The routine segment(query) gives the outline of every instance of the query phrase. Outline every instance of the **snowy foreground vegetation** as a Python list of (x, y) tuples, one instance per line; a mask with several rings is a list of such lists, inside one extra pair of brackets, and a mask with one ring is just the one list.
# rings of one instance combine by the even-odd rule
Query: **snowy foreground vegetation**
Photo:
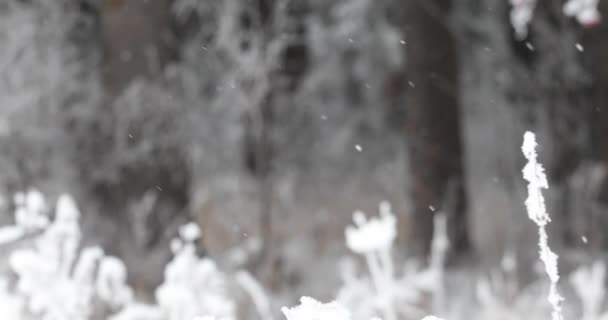
[[(0, 228), (0, 247), (6, 257), (0, 277), (0, 309), (2, 319), (39, 319), (52, 320), (77, 319), (146, 320), (272, 319), (277, 317), (271, 297), (259, 283), (246, 271), (223, 273), (211, 259), (197, 256), (196, 247), (201, 232), (193, 222), (182, 227), (177, 238), (170, 245), (174, 257), (165, 267), (163, 283), (155, 290), (155, 304), (139, 303), (126, 281), (127, 271), (121, 260), (105, 254), (101, 248), (82, 246), (79, 224), (80, 213), (71, 197), (64, 194), (57, 200), (53, 216), (43, 195), (33, 189), (15, 196), (14, 224)], [(569, 278), (574, 299), (566, 304), (558, 291), (558, 275), (557, 255), (549, 248), (546, 227), (550, 220), (545, 208), (541, 190), (548, 187), (542, 166), (537, 161), (535, 136), (526, 132), (522, 149), (529, 162), (522, 173), (529, 184), (526, 205), (530, 219), (539, 227), (539, 254), (550, 283), (548, 296), (544, 293), (547, 286), (545, 278), (518, 290), (513, 288), (516, 260), (505, 256), (503, 266), (489, 277), (477, 277), (471, 297), (447, 297), (448, 284), (444, 262), (449, 245), (446, 234), (445, 217), (437, 213), (430, 260), (423, 268), (409, 262), (404, 268), (396, 267), (392, 257), (392, 247), (397, 235), (396, 218), (388, 203), (381, 203), (378, 217), (367, 218), (363, 212), (354, 212), (354, 224), (345, 229), (346, 244), (352, 252), (363, 257), (367, 267), (366, 275), (358, 275), (352, 266), (342, 268), (343, 283), (333, 302), (323, 303), (309, 297), (301, 297), (299, 306), (281, 308), (283, 318), (290, 320), (405, 319), (439, 320), (425, 314), (434, 313), (446, 319), (549, 319), (551, 312), (553, 320), (563, 319), (566, 311), (584, 320), (608, 319), (608, 313), (603, 312), (605, 264), (598, 263), (573, 271)], [(244, 298), (232, 293), (236, 286), (245, 293), (252, 306), (250, 315), (238, 309)], [(568, 308), (577, 302), (581, 306)]]

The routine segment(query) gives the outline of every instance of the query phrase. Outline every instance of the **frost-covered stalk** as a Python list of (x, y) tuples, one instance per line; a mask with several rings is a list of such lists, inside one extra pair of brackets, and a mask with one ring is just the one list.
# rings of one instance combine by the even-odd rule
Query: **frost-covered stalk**
[(155, 296), (164, 319), (171, 320), (193, 319), (197, 317), (211, 317), (223, 320), (231, 320), (236, 319), (236, 304), (228, 295), (227, 279), (224, 273), (220, 271), (214, 261), (204, 258), (200, 258), (196, 253), (196, 241), (200, 238), (201, 232), (198, 226), (192, 222), (181, 227), (179, 231), (179, 238), (175, 239), (171, 245), (175, 257), (165, 266), (164, 281), (155, 291)]
[(273, 318), (270, 301), (263, 287), (249, 272), (245, 271), (239, 271), (236, 275), (236, 280), (239, 285), (249, 294), (260, 317), (260, 319), (268, 320), (272, 320)]
[(434, 216), (434, 231), (431, 246), (431, 253), (429, 271), (433, 274), (435, 279), (432, 283), (431, 288), (433, 299), (433, 309), (436, 311), (445, 306), (445, 294), (443, 289), (444, 281), (444, 269), (446, 256), (450, 245), (447, 233), (447, 219), (446, 215), (442, 213), (439, 213)]
[[(80, 249), (81, 234), (78, 222), (80, 213), (73, 199), (67, 195), (60, 196), (57, 202), (54, 219), (52, 223), (45, 214), (48, 207), (42, 195), (36, 191), (16, 195), (16, 203), (19, 207), (15, 212), (16, 228), (20, 228), (23, 234), (32, 236), (29, 243), (11, 252), (8, 259), (8, 265), (16, 281), (14, 288), (1, 287), (2, 278), (0, 275), (0, 310), (8, 309), (17, 314), (7, 318), (14, 319), (90, 319), (94, 314), (94, 305), (107, 306), (110, 313), (132, 302), (132, 290), (126, 283), (126, 269), (119, 259), (105, 255), (99, 247), (88, 247)], [(10, 301), (8, 307), (3, 300), (8, 297)]]
[(558, 256), (549, 248), (546, 226), (551, 220), (547, 212), (542, 194), (542, 189), (548, 189), (548, 183), (542, 165), (538, 163), (536, 148), (537, 144), (534, 133), (528, 131), (524, 135), (524, 139), (522, 147), (523, 154), (527, 158), (528, 162), (523, 170), (523, 178), (528, 181), (528, 197), (525, 202), (529, 218), (536, 223), (539, 229), (539, 238), (540, 258), (544, 264), (546, 273), (550, 280), (550, 291), (548, 296), (548, 300), (551, 304), (553, 309), (552, 316), (552, 320), (563, 320), (561, 303), (563, 300), (557, 289), (557, 283), (559, 279), (557, 260)]
[(396, 220), (394, 215), (392, 214), (390, 205), (387, 201), (380, 204), (380, 217), (367, 220), (362, 212), (358, 211), (353, 214), (353, 217), (356, 227), (348, 226), (345, 231), (347, 246), (354, 252), (364, 255), (370, 271), (372, 280), (377, 291), (377, 306), (382, 311), (385, 320), (392, 320), (396, 319), (396, 315), (394, 305), (394, 292), (393, 287), (394, 281), (394, 268), (391, 255), (392, 245), (396, 237)]
[(0, 245), (13, 243), (29, 235), (39, 232), (48, 226), (49, 222), (48, 214), (48, 207), (42, 194), (34, 188), (26, 192), (19, 192), (14, 196), (15, 210), (14, 215), (16, 224), (7, 226), (0, 227)]
[(577, 294), (581, 301), (582, 307), (582, 320), (604, 319), (608, 319), (608, 312), (602, 313), (602, 306), (605, 296), (606, 291), (604, 286), (606, 271), (606, 265), (600, 261), (596, 261), (591, 266), (585, 267), (581, 267), (570, 274), (570, 281), (576, 294)]

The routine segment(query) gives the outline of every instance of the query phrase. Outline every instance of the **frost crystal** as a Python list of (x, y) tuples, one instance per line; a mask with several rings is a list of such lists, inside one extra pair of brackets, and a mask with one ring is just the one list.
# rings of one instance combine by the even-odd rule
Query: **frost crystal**
[(548, 244), (548, 236), (546, 230), (546, 225), (551, 221), (546, 209), (541, 189), (548, 189), (548, 183), (542, 165), (537, 162), (537, 157), (536, 148), (537, 144), (535, 136), (531, 131), (524, 134), (524, 141), (522, 147), (523, 154), (527, 158), (528, 162), (523, 170), (523, 178), (529, 182), (528, 187), (528, 197), (525, 202), (529, 218), (536, 223), (539, 229), (539, 237), (540, 259), (544, 263), (546, 272), (551, 282), (548, 299), (553, 308), (552, 320), (563, 320), (561, 303), (563, 299), (560, 295), (557, 289), (557, 283), (559, 279), (557, 261), (558, 257), (550, 248)]

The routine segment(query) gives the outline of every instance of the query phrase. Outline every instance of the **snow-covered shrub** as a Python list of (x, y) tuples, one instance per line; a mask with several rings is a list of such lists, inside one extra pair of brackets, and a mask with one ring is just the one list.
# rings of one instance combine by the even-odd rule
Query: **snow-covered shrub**
[(192, 223), (182, 227), (179, 232), (179, 238), (170, 243), (175, 257), (165, 266), (165, 279), (156, 291), (157, 305), (144, 305), (135, 301), (132, 290), (126, 283), (127, 271), (121, 260), (115, 257), (105, 255), (100, 247), (80, 247), (82, 237), (79, 225), (80, 213), (74, 201), (67, 195), (60, 196), (57, 202), (54, 215), (51, 219), (46, 201), (40, 192), (33, 190), (15, 195), (15, 224), (0, 228), (1, 245), (7, 246), (19, 241), (19, 246), (10, 253), (8, 258), (10, 274), (0, 275), (0, 306), (5, 314), (16, 320), (44, 319), (49, 320), (81, 319), (85, 320), (108, 316), (112, 319), (180, 320), (206, 316), (221, 320), (235, 320), (235, 303), (226, 290), (226, 277), (211, 260), (196, 256), (196, 242), (200, 236), (200, 230)]
[[(97, 306), (104, 306), (109, 313), (131, 302), (133, 297), (131, 290), (126, 284), (126, 271), (120, 260), (105, 255), (99, 247), (80, 248), (81, 237), (79, 223), (80, 214), (73, 200), (67, 195), (60, 196), (57, 202), (54, 217), (52, 221), (46, 216), (48, 212), (44, 197), (37, 191), (33, 190), (26, 193), (16, 194), (15, 225), (1, 228), (0, 234), (6, 234), (8, 230), (20, 230), (21, 237), (13, 237), (12, 242), (29, 235), (33, 237), (24, 240), (29, 244), (18, 248), (11, 252), (8, 259), (10, 270), (13, 276), (2, 278), (1, 303), (9, 305), (6, 309), (11, 310), (15, 315), (12, 319), (39, 319), (52, 320), (75, 319), (89, 319), (94, 316)], [(14, 284), (9, 280), (15, 278)], [(32, 235), (34, 231), (40, 232)]]
[(165, 268), (165, 280), (156, 291), (156, 296), (159, 307), (164, 311), (168, 320), (176, 320), (193, 318), (197, 316), (212, 316), (218, 319), (230, 320), (235, 318), (235, 304), (227, 295), (226, 290), (225, 276), (219, 270), (213, 261), (206, 258), (199, 258), (196, 254), (196, 241), (200, 235), (199, 229), (194, 223), (183, 226), (180, 230), (180, 239), (173, 242), (172, 247), (174, 258)]
[(382, 262), (387, 262), (386, 269), (391, 267), (386, 258), (390, 252), (393, 243), (396, 237), (396, 218), (392, 213), (389, 203), (383, 202), (380, 206), (380, 217), (367, 220), (363, 212), (358, 211), (353, 214), (353, 219), (355, 223), (356, 227), (348, 226), (345, 231), (346, 237), (346, 243), (349, 249), (356, 253), (365, 255), (369, 264), (372, 259), (373, 255), (377, 254), (376, 259), (387, 260)]
[(353, 216), (356, 225), (346, 227), (346, 242), (349, 249), (365, 257), (370, 276), (357, 277), (353, 267), (345, 264), (342, 269), (342, 273), (344, 284), (337, 294), (337, 301), (351, 309), (354, 319), (368, 319), (379, 314), (385, 319), (396, 319), (404, 317), (422, 317), (430, 308), (435, 312), (441, 312), (444, 306), (442, 300), (444, 287), (443, 278), (445, 253), (449, 245), (447, 238), (445, 224), (445, 216), (439, 213), (435, 217), (435, 231), (432, 242), (432, 251), (429, 263), (424, 269), (420, 269), (416, 263), (407, 263), (399, 277), (394, 274), (394, 264), (391, 251), (396, 235), (396, 219), (388, 203), (380, 203), (380, 216), (367, 220), (362, 212), (355, 212)]
[(24, 298), (14, 294), (11, 290), (9, 285), (9, 281), (6, 277), (2, 276), (0, 279), (0, 310), (2, 310), (3, 316), (9, 319), (22, 320), (23, 311), (25, 308), (25, 303)]
[(20, 192), (15, 195), (14, 200), (16, 209), (14, 213), (15, 224), (11, 225), (0, 227), (0, 245), (13, 242), (28, 235), (44, 229), (49, 224), (49, 220), (47, 215), (48, 207), (42, 194), (36, 190), (30, 190), (26, 192)]
[[(365, 257), (370, 274), (373, 287), (364, 289), (365, 296), (372, 299), (371, 304), (372, 308), (381, 312), (386, 319), (390, 320), (396, 317), (394, 306), (394, 270), (391, 254), (391, 249), (396, 236), (396, 218), (392, 213), (389, 203), (382, 203), (380, 206), (380, 217), (367, 220), (363, 212), (358, 211), (353, 214), (355, 225), (347, 227), (345, 231), (346, 239), (346, 243), (350, 250)], [(338, 300), (343, 299), (349, 296), (352, 300), (352, 288), (360, 287), (361, 283), (355, 280), (351, 284), (350, 288), (346, 287), (339, 295)], [(366, 304), (355, 303), (359, 308)], [(361, 315), (361, 309), (357, 315)]]
[(157, 305), (132, 304), (111, 319), (114, 320), (123, 320), (152, 319), (173, 320), (194, 319), (198, 317), (209, 317), (220, 320), (231, 320), (236, 319), (235, 311), (235, 302), (228, 296), (226, 280), (226, 276), (220, 271), (212, 260), (198, 257), (196, 253), (196, 242), (200, 236), (200, 230), (195, 224), (191, 223), (180, 227), (179, 238), (174, 240), (170, 245), (175, 257), (166, 265), (164, 273), (164, 281), (157, 289), (155, 294)]
[(602, 311), (602, 306), (605, 301), (605, 282), (606, 266), (604, 262), (597, 261), (592, 264), (593, 265), (580, 267), (570, 274), (570, 281), (576, 294), (580, 300), (582, 308), (581, 320), (608, 319), (608, 310)]
[(476, 279), (475, 294), (476, 303), (474, 307), (475, 318), (480, 319), (485, 319), (490, 318), (498, 320), (521, 319), (540, 319), (545, 318), (548, 310), (544, 302), (545, 298), (542, 288), (539, 282), (534, 282), (522, 288), (513, 288), (513, 283), (514, 279), (505, 279), (497, 272), (491, 272), (489, 276), (480, 276)]
[(264, 288), (249, 272), (243, 270), (236, 273), (235, 279), (240, 286), (244, 290), (248, 293), (255, 307), (260, 319), (271, 320), (273, 319), (271, 307), (271, 302)]

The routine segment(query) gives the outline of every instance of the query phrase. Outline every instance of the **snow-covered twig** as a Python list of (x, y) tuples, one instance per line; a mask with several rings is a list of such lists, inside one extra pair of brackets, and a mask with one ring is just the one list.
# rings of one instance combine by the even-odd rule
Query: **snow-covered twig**
[(523, 178), (529, 182), (528, 187), (528, 197), (525, 202), (529, 218), (539, 227), (539, 239), (540, 259), (544, 263), (546, 273), (550, 280), (550, 291), (548, 296), (548, 300), (551, 304), (553, 309), (552, 316), (552, 320), (563, 320), (561, 303), (564, 298), (558, 293), (557, 286), (559, 278), (557, 256), (550, 248), (548, 242), (548, 235), (546, 229), (547, 224), (551, 221), (546, 209), (542, 193), (542, 189), (548, 189), (548, 184), (547, 179), (542, 166), (537, 160), (537, 154), (536, 150), (537, 144), (534, 133), (528, 131), (524, 135), (524, 141), (522, 147), (523, 154), (527, 158), (528, 162), (523, 170)]
[(592, 265), (585, 267), (581, 267), (570, 274), (570, 281), (574, 290), (580, 299), (581, 300), (582, 314), (581, 320), (604, 319), (608, 319), (608, 311), (602, 312), (602, 305), (604, 301), (606, 291), (604, 286), (606, 270), (606, 265), (600, 261), (595, 261)]
[(271, 310), (271, 304), (265, 291), (261, 284), (248, 272), (243, 270), (238, 272), (235, 277), (237, 282), (250, 296), (252, 300), (261, 319), (272, 320), (273, 318)]
[(391, 210), (389, 202), (382, 202), (379, 209), (380, 213), (380, 217), (367, 220), (362, 212), (358, 211), (353, 214), (353, 217), (356, 227), (351, 226), (347, 227), (345, 232), (347, 245), (353, 252), (364, 255), (377, 293), (377, 300), (378, 306), (382, 311), (386, 320), (391, 320), (396, 319), (396, 315), (394, 305), (394, 294), (393, 290), (394, 276), (394, 268), (391, 253), (392, 246), (396, 236), (396, 219)]

